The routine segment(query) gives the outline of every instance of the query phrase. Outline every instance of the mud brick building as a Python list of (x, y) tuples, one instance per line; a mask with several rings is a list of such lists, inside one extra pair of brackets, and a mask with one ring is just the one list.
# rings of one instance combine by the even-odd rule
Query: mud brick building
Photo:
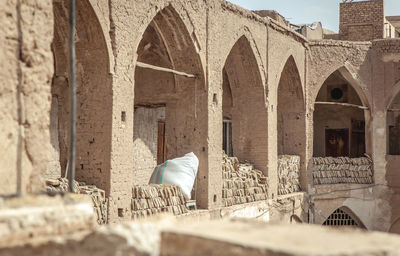
[[(382, 0), (340, 4), (340, 40), (309, 40), (291, 29), (285, 22), (274, 20), (262, 12), (254, 13), (221, 0), (200, 1), (168, 0), (143, 1), (97, 0), (81, 0), (77, 2), (76, 23), (76, 58), (78, 101), (76, 179), (106, 190), (109, 223), (131, 219), (132, 186), (146, 184), (157, 163), (194, 151), (200, 162), (194, 198), (198, 208), (221, 213), (225, 208), (222, 204), (223, 179), (222, 174), (223, 150), (243, 161), (248, 161), (268, 178), (268, 201), (289, 201), (293, 211), (278, 218), (285, 221), (294, 217), (305, 222), (330, 225), (337, 220), (372, 230), (400, 232), (400, 40), (385, 36), (385, 18)], [(1, 170), (0, 195), (15, 194), (19, 187), (26, 193), (42, 191), (46, 178), (63, 176), (68, 162), (70, 106), (70, 72), (68, 66), (68, 0), (42, 0), (38, 1), (10, 0), (0, 7), (0, 75), (2, 83), (0, 89), (0, 166)], [(299, 156), (298, 179), (301, 191), (284, 195), (278, 194), (279, 181), (286, 172), (278, 175), (278, 160), (282, 155)]]

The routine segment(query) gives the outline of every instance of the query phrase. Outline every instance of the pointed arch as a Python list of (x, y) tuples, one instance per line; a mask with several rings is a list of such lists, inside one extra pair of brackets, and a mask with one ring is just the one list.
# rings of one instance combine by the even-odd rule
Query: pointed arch
[[(280, 80), (281, 76), (281, 75), (284, 69), (287, 65), (289, 60), (293, 63), (297, 70), (298, 75), (300, 79), (299, 80), (301, 84), (302, 88), (301, 87), (303, 95), (305, 95), (305, 89), (303, 85), (304, 78), (302, 73), (300, 73), (300, 71), (298, 67), (300, 67), (298, 58), (291, 49), (290, 51), (285, 52), (281, 59), (282, 59), (282, 61), (279, 65), (279, 67), (277, 70), (281, 72), (279, 78)], [(304, 105), (305, 103), (305, 96), (304, 98)], [(279, 87), (279, 82), (278, 85)]]
[[(208, 177), (207, 156), (204, 152), (204, 147), (207, 143), (207, 103), (207, 92), (205, 88), (205, 84), (203, 68), (196, 43), (194, 32), (190, 34), (182, 18), (174, 7), (170, 4), (157, 12), (144, 31), (141, 39), (136, 50), (137, 61), (154, 67), (150, 68), (140, 65), (136, 65), (134, 73), (134, 127), (133, 184), (146, 184), (150, 177), (155, 166), (167, 159), (178, 157), (193, 151), (199, 159), (199, 177)], [(194, 79), (164, 71), (168, 69), (195, 75)], [(196, 189), (200, 191), (206, 191), (207, 180), (201, 178)], [(207, 196), (201, 196), (197, 202), (202, 208), (206, 208), (208, 203)], [(145, 163), (143, 159), (149, 159)], [(155, 68), (160, 67), (164, 69)]]
[(389, 229), (389, 232), (392, 233), (400, 234), (400, 217), (398, 217), (391, 225)]
[[(247, 37), (243, 35), (235, 43), (226, 59), (222, 72), (223, 82), (223, 115), (230, 115), (232, 126), (232, 136), (233, 154), (241, 160), (247, 160), (254, 164), (256, 168), (261, 170), (265, 173), (267, 173), (268, 135), (267, 129), (268, 116), (265, 104), (263, 81), (257, 60), (250, 42)], [(226, 100), (231, 96), (232, 104), (226, 104)]]
[(400, 81), (398, 81), (393, 87), (393, 89), (392, 89), (390, 94), (388, 94), (392, 96), (391, 97), (389, 100), (387, 105), (386, 106), (386, 110), (388, 110), (392, 104), (394, 100), (398, 97), (399, 97), (400, 93)]
[(246, 26), (242, 26), (231, 35), (233, 35), (232, 39), (228, 45), (224, 47), (225, 51), (221, 56), (225, 56), (224, 66), (227, 62), (227, 60), (235, 46), (242, 40), (247, 40), (247, 45), (251, 51), (248, 51), (252, 59), (253, 57), (258, 67), (258, 73), (261, 79), (261, 83), (264, 88), (264, 101), (267, 102), (268, 92), (268, 88), (265, 88), (266, 80), (266, 73), (264, 64), (262, 56), (256, 41), (250, 29)]
[[(111, 78), (109, 74), (110, 66), (109, 53), (104, 33), (98, 18), (89, 0), (77, 1), (76, 12), (76, 40), (75, 44), (76, 52), (77, 109), (76, 174), (77, 180), (91, 184), (105, 190), (108, 198), (110, 191), (111, 140), (112, 114), (112, 91)], [(59, 165), (57, 166), (59, 175), (65, 171), (68, 159), (69, 143), (70, 105), (68, 55), (68, 41), (69, 29), (68, 10), (69, 2), (65, 0), (53, 0), (54, 22), (54, 36), (52, 47), (54, 55), (55, 69), (52, 86), (51, 126), (50, 130), (54, 151), (59, 153)], [(56, 165), (51, 164), (50, 168), (55, 168)]]
[[(171, 58), (171, 64), (174, 69), (182, 71), (186, 70), (189, 71), (190, 67), (181, 61), (179, 61), (180, 57), (177, 53), (182, 52), (180, 49), (183, 44), (187, 46), (190, 45), (190, 49), (191, 53), (187, 55), (192, 55), (192, 50), (198, 55), (204, 48), (201, 44), (200, 35), (196, 33), (197, 29), (194, 24), (193, 20), (185, 6), (177, 2), (165, 1), (167, 2), (157, 3), (156, 6), (150, 5), (147, 11), (149, 14), (140, 22), (144, 25), (139, 27), (138, 34), (143, 36), (135, 39), (138, 40), (134, 42), (133, 47), (136, 51), (136, 54), (133, 54), (132, 62), (136, 63), (139, 58), (140, 45), (142, 42), (147, 30), (156, 23), (157, 27), (156, 29), (164, 41), (168, 43), (167, 49)], [(203, 60), (198, 56), (193, 60), (189, 60), (197, 62), (200, 65), (202, 70), (206, 70), (206, 66)], [(203, 76), (204, 76), (203, 72), (195, 75), (200, 75), (204, 83), (200, 85), (206, 87)], [(177, 67), (174, 63), (178, 60)]]
[(388, 155), (396, 155), (396, 156), (400, 155), (400, 80), (393, 88), (393, 95), (388, 104), (386, 108), (386, 122), (387, 152)]
[(326, 81), (326, 80), (336, 72), (340, 74), (356, 92), (363, 106), (370, 108), (370, 106), (368, 98), (363, 89), (363, 88), (367, 88), (366, 87), (358, 78), (357, 79), (353, 72), (352, 73), (348, 67), (349, 66), (344, 65), (344, 66), (337, 67), (332, 69), (331, 70), (325, 78), (324, 76), (322, 83), (319, 84), (318, 88), (319, 89), (314, 91), (313, 100), (315, 102), (317, 98), (318, 94)]
[(357, 227), (362, 229), (366, 229), (365, 225), (362, 222), (354, 212), (349, 208), (345, 206), (342, 206), (334, 211), (323, 223), (322, 225), (325, 226), (352, 226)]
[(302, 187), (306, 185), (305, 174), (306, 131), (305, 100), (303, 93), (303, 89), (299, 72), (294, 58), (291, 54), (286, 61), (285, 65), (282, 70), (278, 86), (277, 124), (277, 149), (278, 155), (293, 155), (300, 156), (300, 178)]
[(324, 81), (320, 86), (314, 100), (314, 111), (313, 115), (314, 125), (314, 140), (313, 155), (320, 157), (332, 156), (333, 157), (345, 156), (350, 157), (363, 157), (365, 153), (370, 153), (370, 134), (366, 132), (370, 125), (370, 106), (366, 95), (363, 90), (363, 85), (348, 68), (347, 66), (342, 66), (332, 72)]

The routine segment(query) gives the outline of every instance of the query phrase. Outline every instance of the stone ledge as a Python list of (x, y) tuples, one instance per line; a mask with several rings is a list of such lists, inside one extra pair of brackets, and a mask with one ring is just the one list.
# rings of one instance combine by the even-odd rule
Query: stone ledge
[(340, 256), (361, 255), (400, 255), (400, 236), (377, 232), (364, 232), (359, 230), (349, 229), (335, 229), (311, 225), (270, 225), (257, 222), (236, 222), (211, 222), (194, 225), (189, 225), (166, 229), (162, 232), (160, 249), (161, 255), (190, 255), (194, 256), (201, 255), (250, 255), (267, 255), (281, 256), (300, 255), (308, 256), (319, 255), (336, 255)]
[(312, 41), (309, 44), (310, 47), (317, 46), (337, 46), (351, 48), (358, 48), (363, 47), (367, 49), (371, 48), (372, 44), (371, 42), (350, 41), (346, 41), (329, 39), (328, 39), (322, 39), (324, 40)]
[(85, 195), (68, 194), (63, 196), (59, 195), (53, 197), (42, 195), (31, 195), (19, 198), (18, 197), (1, 199), (0, 208), (0, 248), (14, 246), (29, 242), (45, 240), (54, 236), (66, 235), (82, 231), (94, 229), (96, 222), (95, 215), (90, 197)]

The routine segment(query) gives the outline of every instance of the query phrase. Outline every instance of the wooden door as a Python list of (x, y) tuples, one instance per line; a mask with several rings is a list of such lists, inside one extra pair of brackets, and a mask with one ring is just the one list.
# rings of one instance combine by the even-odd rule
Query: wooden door
[(326, 129), (325, 132), (325, 154), (328, 158), (328, 156), (334, 157), (349, 156), (349, 130), (347, 129)]
[(350, 156), (353, 157), (360, 157), (364, 156), (365, 150), (365, 121), (353, 120), (351, 121), (352, 125), (350, 143)]
[(159, 120), (158, 123), (158, 129), (157, 148), (157, 165), (158, 165), (165, 162), (167, 159), (167, 154), (166, 137), (165, 120)]

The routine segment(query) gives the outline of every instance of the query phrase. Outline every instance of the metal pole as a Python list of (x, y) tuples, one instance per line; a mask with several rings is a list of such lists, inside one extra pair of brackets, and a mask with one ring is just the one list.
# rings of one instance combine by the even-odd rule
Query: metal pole
[(69, 14), (70, 22), (70, 35), (69, 50), (70, 68), (71, 90), (71, 120), (70, 141), (70, 145), (69, 166), (69, 191), (73, 193), (74, 189), (75, 169), (75, 153), (76, 131), (76, 88), (75, 65), (75, 9), (76, 5), (75, 0), (70, 0), (70, 16)]

